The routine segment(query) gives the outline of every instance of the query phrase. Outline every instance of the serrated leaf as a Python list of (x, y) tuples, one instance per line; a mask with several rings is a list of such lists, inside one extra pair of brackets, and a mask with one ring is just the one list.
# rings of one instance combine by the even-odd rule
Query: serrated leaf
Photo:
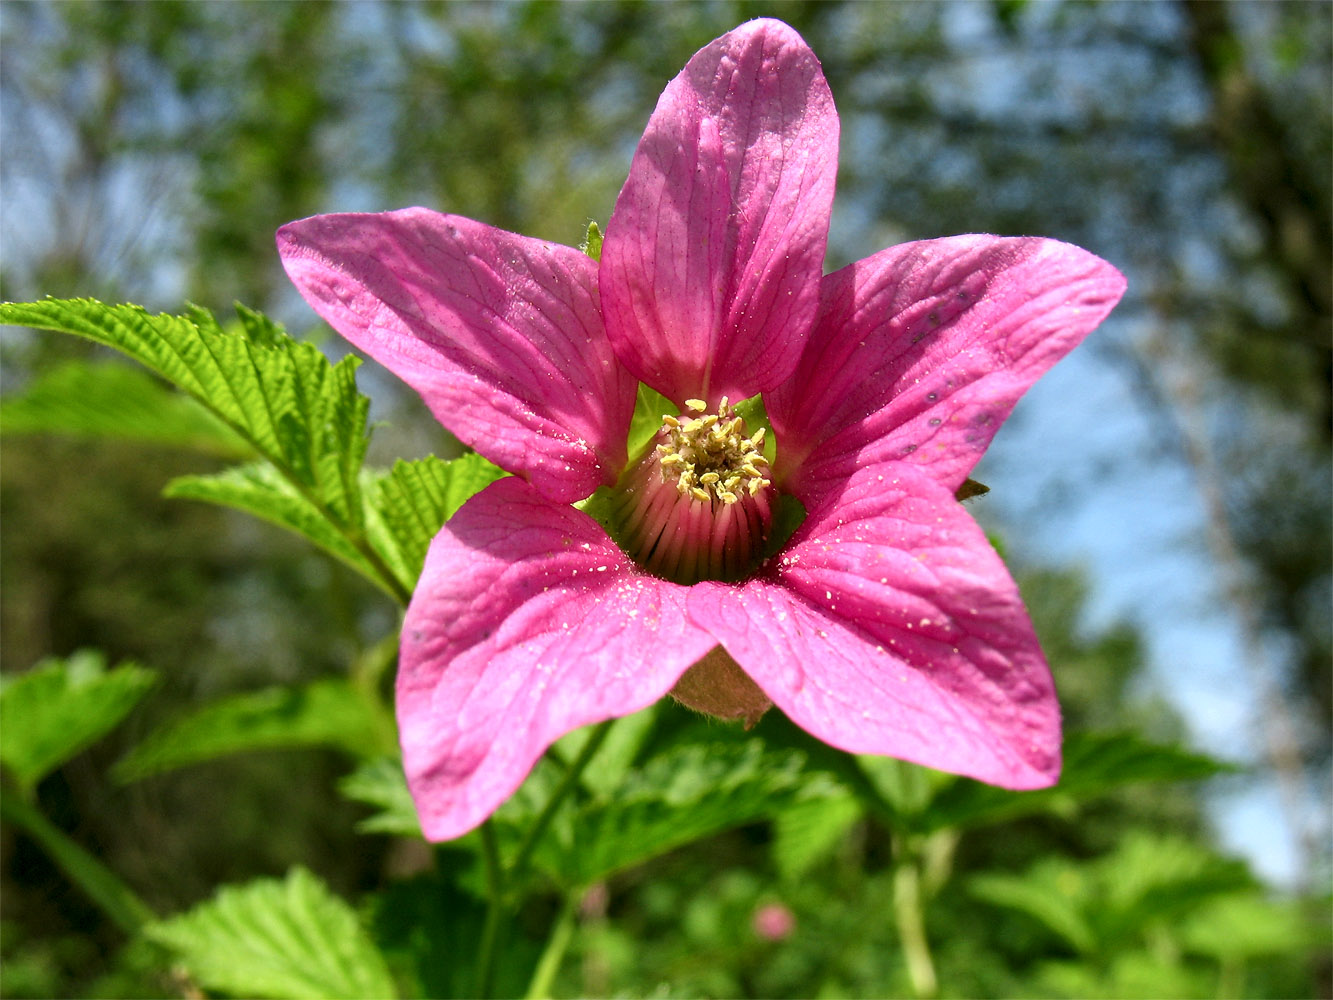
[(230, 507), (249, 513), (301, 535), (368, 578), (393, 595), (394, 591), (386, 582), (383, 575), (332, 521), (318, 507), (272, 466), (266, 463), (232, 467), (217, 474), (181, 476), (171, 480), (163, 490), (163, 495), (170, 498), (196, 500)]
[(470, 453), (447, 462), (430, 455), (415, 461), (398, 461), (389, 473), (380, 475), (377, 481), (375, 512), (379, 520), (370, 524), (372, 540), (408, 590), (413, 589), (420, 574), (428, 546), (443, 525), (469, 498), (507, 473), (477, 454)]
[(651, 759), (642, 769), (632, 772), (612, 797), (582, 806), (572, 819), (573, 837), (563, 843), (549, 836), (538, 850), (535, 863), (562, 884), (573, 888), (587, 885), (703, 837), (778, 813), (793, 801), (802, 788), (804, 756), (795, 752), (766, 752), (762, 741), (752, 740), (741, 744), (691, 745), (678, 747)]
[[(582, 785), (595, 795), (608, 796), (615, 794), (629, 773), (635, 759), (651, 732), (656, 720), (657, 705), (648, 708), (613, 721), (600, 747), (588, 762), (581, 775)], [(575, 761), (593, 732), (593, 727), (583, 727), (563, 736), (552, 748), (552, 752), (568, 765)]]
[(1270, 900), (1255, 892), (1218, 897), (1189, 915), (1182, 928), (1183, 943), (1189, 951), (1221, 959), (1276, 955), (1300, 954), (1327, 940), (1327, 921), (1318, 924), (1301, 911), (1309, 905), (1299, 900)]
[(120, 781), (129, 781), (232, 754), (261, 749), (286, 749), (308, 747), (331, 747), (363, 759), (390, 750), (394, 742), (392, 723), (367, 698), (343, 679), (324, 679), (299, 688), (275, 687), (224, 698), (206, 705), (156, 730), (116, 764), (112, 774)]
[(1097, 948), (1097, 936), (1083, 913), (1091, 889), (1088, 876), (1067, 861), (1050, 861), (1037, 863), (1021, 876), (1005, 874), (979, 874), (968, 880), (968, 888), (971, 894), (992, 904), (1022, 911), (1037, 920), (1060, 937), (1081, 954), (1093, 954)]
[(41, 375), (21, 392), (0, 402), (0, 432), (10, 434), (55, 433), (95, 437), (115, 437), (199, 451), (214, 455), (238, 458), (252, 453), (251, 449), (229, 428), (191, 398), (172, 391), (141, 370), (118, 363), (68, 362)]
[(775, 866), (782, 877), (790, 881), (798, 880), (831, 853), (853, 824), (864, 815), (864, 810), (856, 798), (835, 787), (831, 787), (822, 794), (802, 798), (778, 814), (774, 826), (772, 853)]
[(225, 332), (210, 313), (194, 306), (184, 316), (154, 315), (134, 305), (109, 306), (96, 301), (50, 299), (38, 302), (0, 304), (0, 322), (75, 334), (124, 352), (191, 395), (238, 432), (246, 442), (281, 471), (340, 526), (356, 531), (363, 525), (359, 475), (368, 441), (366, 422), (369, 400), (355, 390), (356, 357), (349, 356), (334, 366), (313, 344), (295, 341), (261, 315), (241, 308), (238, 328)]
[(346, 798), (377, 808), (378, 812), (358, 824), (359, 831), (414, 837), (422, 837), (418, 816), (409, 791), (401, 764), (397, 759), (385, 757), (363, 763), (339, 782), (339, 790)]
[(108, 672), (103, 653), (82, 650), (65, 660), (52, 658), (43, 661), (25, 673), (4, 678), (0, 691), (0, 759), (11, 771), (25, 789), (31, 789), (46, 775), (108, 732), (122, 720), (156, 682), (156, 672), (128, 663)]
[(268, 879), (222, 888), (212, 899), (179, 916), (150, 925), (145, 930), (146, 937), (174, 951), (193, 979), (205, 988), (242, 997), (265, 997), (297, 1000), (332, 998), (385, 998), (397, 996), (397, 988), (378, 949), (366, 933), (352, 908), (308, 871), (297, 866), (283, 881)]
[(1030, 914), (1086, 955), (1106, 955), (1143, 945), (1154, 930), (1166, 927), (1173, 931), (1190, 913), (1213, 899), (1256, 888), (1253, 878), (1241, 862), (1219, 856), (1198, 843), (1142, 830), (1129, 830), (1111, 852), (1088, 861), (1054, 857), (1037, 862), (1022, 874), (979, 874), (968, 881), (969, 890), (977, 897)]
[(918, 828), (927, 831), (949, 827), (967, 828), (1014, 819), (1022, 816), (1064, 809), (1105, 795), (1123, 786), (1146, 782), (1168, 782), (1200, 780), (1236, 770), (1232, 765), (1177, 747), (1153, 744), (1131, 733), (1113, 734), (1074, 734), (1065, 739), (1064, 764), (1060, 782), (1052, 788), (1025, 792), (1014, 792), (962, 778), (954, 781), (936, 795), (926, 809), (913, 819)]

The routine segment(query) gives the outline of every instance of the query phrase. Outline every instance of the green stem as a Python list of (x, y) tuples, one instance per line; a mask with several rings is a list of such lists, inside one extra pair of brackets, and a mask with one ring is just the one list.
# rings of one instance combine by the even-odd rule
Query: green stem
[(551, 996), (551, 986), (573, 935), (578, 893), (570, 892), (566, 896), (545, 948), (532, 977), (525, 1000), (545, 1000)]
[(377, 581), (401, 606), (406, 607), (412, 597), (412, 591), (405, 588), (363, 532), (359, 531), (352, 532), (347, 530), (320, 505), (319, 510), (341, 531), (348, 540), (366, 559), (381, 579)]
[[(529, 830), (506, 873), (502, 868), (492, 823), (488, 820), (481, 828), (489, 901), (480, 945), (478, 995), (484, 1000), (492, 995), (498, 950), (497, 943), (507, 890), (522, 884), (533, 854), (563, 801), (577, 784), (582, 773), (607, 736), (612, 720), (608, 720), (592, 730), (577, 758), (569, 768)], [(533, 987), (545, 987), (540, 978), (542, 970), (539, 964)], [(562, 931), (558, 923), (548, 952)], [(557, 966), (566, 941), (553, 958)]]
[(493, 823), (489, 818), (480, 827), (486, 875), (488, 904), (480, 945), (478, 964), (478, 997), (482, 1000), (488, 1000), (493, 994), (498, 931), (504, 907), (504, 882)]
[(893, 878), (894, 911), (900, 939), (914, 993), (919, 999), (937, 996), (938, 984), (924, 925), (923, 908), (919, 867), (915, 857), (904, 857), (899, 859)]
[(156, 915), (120, 878), (48, 820), (36, 809), (11, 792), (0, 797), (0, 817), (20, 827), (38, 843), (79, 887), (127, 934), (134, 935), (147, 923), (156, 919)]
[(608, 720), (593, 728), (578, 756), (568, 770), (528, 832), (509, 870), (511, 886), (519, 884), (526, 873), (531, 857), (565, 797), (577, 785), (582, 773), (607, 736), (613, 720)]

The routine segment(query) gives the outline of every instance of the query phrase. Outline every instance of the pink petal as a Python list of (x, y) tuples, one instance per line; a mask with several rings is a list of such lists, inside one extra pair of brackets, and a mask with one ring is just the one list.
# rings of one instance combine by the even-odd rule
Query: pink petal
[(827, 276), (823, 281), (821, 314), (795, 376), (764, 399), (780, 444), (781, 474), (791, 474), (807, 455), (811, 456), (787, 486), (808, 496), (819, 482), (830, 485), (866, 464), (899, 459), (919, 466), (952, 490), (963, 482), (1022, 393), (1101, 322), (1124, 292), (1125, 279), (1114, 267), (1077, 247), (1051, 240), (973, 235), (910, 243), (888, 249)]
[(832, 98), (817, 59), (797, 33), (777, 20), (752, 20), (700, 50), (665, 90), (642, 138), (608, 225), (601, 260), (601, 287), (608, 334), (619, 358), (638, 378), (679, 403), (694, 396), (715, 403), (724, 394), (736, 401), (777, 385), (793, 371), (815, 315), (835, 179), (839, 125)]
[(976, 525), (945, 488), (912, 465), (893, 462), (855, 475), (837, 501), (812, 514), (791, 545), (761, 576), (738, 587), (705, 583), (690, 590), (690, 618), (709, 631), (790, 719), (822, 740), (850, 752), (884, 754), (1011, 788), (1047, 787), (1058, 778), (1060, 723), (1053, 682), (1014, 582)]
[(406, 773), (426, 836), (434, 841), (457, 837), (476, 826), (517, 789), (547, 746), (572, 729), (642, 709), (665, 695), (681, 674), (716, 644), (712, 638), (689, 623), (684, 612), (684, 588), (641, 574), (592, 519), (573, 508), (548, 502), (519, 479), (498, 480), (466, 503), (435, 538), (404, 622), (397, 688), (397, 709)]
[(505, 232), (468, 219), (416, 208), (387, 213), (322, 215), (285, 225), (278, 232), (279, 249), (289, 276), (316, 311), (353, 344), (389, 368), (419, 392), (442, 424), (497, 465), (528, 478), (545, 496), (565, 502), (583, 498), (601, 484), (614, 482), (626, 460), (625, 444), (637, 386), (613, 356), (601, 325), (595, 263), (578, 251)]

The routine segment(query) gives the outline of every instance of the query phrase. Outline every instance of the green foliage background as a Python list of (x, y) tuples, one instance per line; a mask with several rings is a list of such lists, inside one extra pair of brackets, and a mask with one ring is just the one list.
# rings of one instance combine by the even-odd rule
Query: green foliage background
[[(1281, 650), (1264, 681), (1292, 735), (1259, 776), (1307, 791), (1326, 786), (1329, 761), (1329, 194), (1331, 9), (1323, 4), (1226, 5), (1192, 1), (1154, 4), (620, 3), (8, 3), (0, 6), (0, 179), (5, 187), (0, 298), (94, 295), (177, 312), (185, 299), (228, 317), (237, 298), (305, 331), (312, 318), (283, 279), (271, 238), (280, 223), (318, 212), (425, 204), (570, 245), (608, 212), (659, 89), (699, 46), (749, 16), (778, 15), (800, 29), (822, 60), (844, 122), (832, 266), (904, 239), (971, 231), (1043, 233), (1091, 247), (1132, 274), (1132, 292), (1100, 351), (1133, 373), (1165, 429), (1161, 446), (1195, 476), (1211, 518), (1236, 620), (1262, 648)], [(135, 905), (75, 889), (38, 835), (5, 814), (0, 972), (5, 996), (176, 995), (195, 987), (290, 996), (385, 989), (430, 996), (468, 996), (485, 912), (476, 838), (430, 851), (414, 834), (375, 704), (390, 678), (394, 589), (411, 585), (413, 557), (374, 543), (359, 497), (402, 528), (420, 504), (449, 505), (428, 461), (365, 480), (354, 466), (277, 480), (227, 466), (257, 452), (290, 467), (298, 456), (268, 451), (84, 341), (15, 331), (3, 340), (0, 649), (7, 677), (54, 655), (32, 683), (78, 686), (89, 736), (56, 762), (3, 748), (7, 810), (35, 806), (167, 918), (142, 935)], [(1086, 585), (1072, 568), (1025, 566), (1021, 581), (1059, 682), (1071, 739), (1070, 787), (1046, 798), (1005, 796), (884, 762), (853, 768), (771, 717), (750, 738), (666, 705), (611, 732), (576, 802), (532, 857), (530, 889), (509, 927), (499, 992), (521, 994), (554, 926), (574, 928), (557, 995), (860, 996), (922, 992), (899, 907), (915, 892), (941, 993), (948, 996), (1328, 996), (1327, 842), (1309, 846), (1305, 891), (1275, 894), (1218, 849), (1204, 815), (1208, 763), (1176, 749), (1185, 726), (1144, 679), (1142, 640), (1126, 625), (1091, 632), (1081, 624)], [(252, 936), (251, 907), (335, 931), (360, 958), (332, 973), (321, 937), (261, 982), (235, 983), (199, 941), (271, 956), (273, 941)], [(368, 364), (356, 379), (373, 401), (370, 464), (458, 451), (419, 404)], [(225, 508), (161, 496), (166, 484), (177, 498), (290, 494), (283, 526), (310, 529), (312, 503), (370, 539), (363, 548), (329, 535), (322, 548)], [(545, 763), (496, 821), (501, 847), (511, 852), (577, 746)], [(796, 929), (776, 942), (755, 930), (765, 905), (786, 907)], [(83, 648), (144, 665), (156, 674), (112, 672)], [(240, 335), (259, 346), (275, 334), (242, 313)], [(169, 948), (196, 979), (173, 979), (158, 948)], [(251, 885), (189, 913), (223, 884)], [(205, 753), (172, 734), (216, 734)]]

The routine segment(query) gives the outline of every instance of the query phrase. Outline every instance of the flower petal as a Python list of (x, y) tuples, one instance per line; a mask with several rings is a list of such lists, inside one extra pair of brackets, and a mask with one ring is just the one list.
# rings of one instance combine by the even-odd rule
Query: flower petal
[(963, 482), (1022, 393), (1101, 322), (1123, 293), (1126, 281), (1115, 268), (1083, 250), (1054, 240), (973, 235), (902, 244), (851, 265), (823, 279), (820, 316), (795, 376), (764, 399), (780, 444), (780, 475), (790, 475), (787, 486), (806, 498), (869, 463), (899, 459), (919, 466), (952, 490)]
[(1059, 773), (1060, 716), (1051, 677), (1014, 582), (978, 527), (945, 488), (911, 465), (891, 463), (856, 474), (836, 501), (810, 516), (790, 548), (763, 575), (739, 587), (705, 583), (690, 590), (690, 618), (709, 631), (792, 720), (825, 742), (851, 752), (885, 754), (1011, 788), (1047, 787)]
[(498, 480), (466, 503), (435, 538), (404, 622), (397, 688), (397, 709), (406, 773), (426, 836), (434, 841), (454, 838), (475, 827), (516, 789), (548, 746), (574, 728), (640, 710), (665, 695), (681, 674), (715, 645), (713, 638), (689, 623), (684, 612), (684, 588), (641, 574), (592, 519), (571, 507), (550, 503), (519, 479)]
[(625, 462), (625, 444), (637, 386), (611, 352), (600, 319), (595, 263), (578, 251), (509, 233), (465, 218), (414, 208), (389, 213), (323, 215), (288, 224), (278, 231), (278, 246), (287, 272), (311, 306), (343, 336), (416, 388), (438, 419), (460, 439), (503, 468), (528, 478), (543, 494), (557, 501), (581, 500), (601, 484), (614, 482)]
[(702, 398), (714, 406), (723, 394), (739, 400), (777, 385), (792, 372), (815, 316), (835, 180), (839, 123), (818, 59), (794, 30), (775, 20), (754, 20), (726, 34), (699, 51), (666, 88), (648, 124), (608, 225), (601, 260), (602, 299), (608, 334), (619, 358), (637, 377), (681, 405), (686, 398)]

